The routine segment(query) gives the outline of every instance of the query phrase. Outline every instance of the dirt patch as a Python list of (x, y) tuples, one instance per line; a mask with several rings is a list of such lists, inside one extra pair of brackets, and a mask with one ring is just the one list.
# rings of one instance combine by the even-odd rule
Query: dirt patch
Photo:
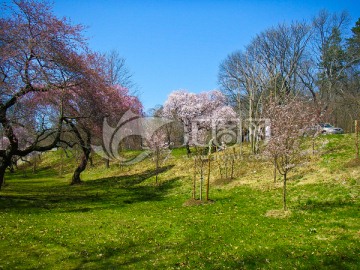
[(276, 218), (284, 219), (282, 218), (287, 218), (291, 216), (291, 211), (287, 210), (289, 211), (279, 210), (270, 210), (265, 213), (266, 218), (267, 217)]
[(346, 163), (345, 166), (347, 168), (359, 167), (360, 165), (360, 159), (358, 158), (354, 158), (356, 159), (353, 159)]
[(204, 201), (206, 200), (192, 199), (190, 199), (183, 203), (183, 206), (192, 206), (203, 205), (215, 203), (214, 202), (213, 200)]

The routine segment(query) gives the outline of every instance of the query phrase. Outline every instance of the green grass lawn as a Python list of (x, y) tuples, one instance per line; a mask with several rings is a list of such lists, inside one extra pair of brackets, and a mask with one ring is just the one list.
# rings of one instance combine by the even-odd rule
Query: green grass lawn
[(159, 186), (154, 184), (154, 167), (149, 159), (130, 168), (112, 164), (110, 169), (105, 169), (100, 160), (96, 160), (95, 167), (89, 168), (83, 177), (84, 183), (78, 186), (69, 186), (70, 171), (74, 166), (74, 157), (69, 157), (62, 167), (66, 172), (59, 174), (59, 153), (46, 154), (36, 173), (32, 173), (30, 168), (7, 175), (6, 185), (0, 192), (0, 269), (360, 269), (360, 212), (359, 193), (360, 165), (349, 163), (353, 157), (352, 139), (350, 135), (325, 137), (319, 145), (319, 155), (289, 174), (288, 199), (289, 213), (282, 212), (282, 187), (280, 182), (273, 184), (271, 164), (252, 160), (239, 160), (236, 164), (239, 175), (230, 181), (217, 181), (217, 171), (215, 162), (210, 196), (213, 203), (191, 206), (183, 206), (191, 196), (192, 160), (184, 157), (179, 151), (163, 165)]

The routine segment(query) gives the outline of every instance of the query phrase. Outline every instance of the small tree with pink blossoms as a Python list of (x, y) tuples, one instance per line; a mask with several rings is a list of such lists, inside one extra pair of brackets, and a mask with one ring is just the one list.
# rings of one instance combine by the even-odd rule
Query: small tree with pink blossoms
[(271, 100), (266, 107), (267, 109), (265, 115), (270, 121), (271, 135), (267, 143), (265, 153), (274, 160), (274, 165), (276, 166), (276, 170), (283, 176), (283, 206), (285, 211), (287, 210), (286, 199), (286, 190), (287, 178), (289, 171), (295, 167), (301, 160), (302, 154), (300, 147), (301, 143), (301, 139), (305, 131), (318, 123), (320, 117), (320, 113), (314, 103), (310, 103), (299, 98), (288, 98), (282, 102)]
[[(224, 113), (232, 108), (226, 106), (226, 98), (222, 93), (216, 90), (204, 92), (197, 94), (184, 91), (175, 91), (170, 94), (167, 100), (164, 104), (162, 115), (164, 117), (175, 119), (181, 122), (184, 127), (184, 142), (188, 154), (190, 154), (190, 145), (195, 143), (192, 136), (193, 135), (192, 128), (194, 123), (201, 119), (211, 120), (214, 113), (224, 107), (228, 109), (221, 112)], [(202, 125), (203, 128), (208, 128), (211, 122), (207, 121), (208, 125)]]
[(165, 130), (161, 127), (160, 129), (154, 132), (151, 136), (147, 136), (149, 140), (146, 140), (146, 148), (150, 150), (152, 155), (152, 160), (154, 161), (155, 165), (155, 181), (157, 185), (158, 183), (158, 177), (161, 167), (161, 163), (165, 161), (171, 151), (169, 148), (167, 141), (166, 143), (167, 138)]

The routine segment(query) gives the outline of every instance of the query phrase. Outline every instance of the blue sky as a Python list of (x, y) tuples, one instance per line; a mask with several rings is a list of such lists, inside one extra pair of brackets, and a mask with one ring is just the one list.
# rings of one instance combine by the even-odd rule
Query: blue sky
[(133, 74), (133, 80), (138, 85), (140, 98), (146, 110), (164, 102), (169, 94), (174, 90), (183, 89), (193, 92), (199, 92), (219, 88), (217, 81), (218, 65), (231, 52), (244, 48), (256, 34), (279, 23), (312, 18), (320, 10), (324, 8), (331, 12), (347, 10), (352, 18), (351, 27), (360, 15), (360, 1), (321, 1), (311, 1), (307, 0), (297, 1), (263, 1), (197, 0), (168, 1), (106, 0), (54, 0), (54, 13), (60, 17), (66, 16), (75, 24), (80, 23), (88, 27), (85, 34), (88, 38), (91, 49), (102, 52), (116, 50), (126, 59), (128, 67)]

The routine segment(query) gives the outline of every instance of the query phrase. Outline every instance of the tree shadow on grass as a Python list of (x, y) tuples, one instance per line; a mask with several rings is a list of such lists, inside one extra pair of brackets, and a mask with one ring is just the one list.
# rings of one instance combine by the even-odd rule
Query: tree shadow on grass
[[(20, 169), (13, 173), (10, 172), (6, 174), (5, 178), (5, 182), (9, 181), (14, 182), (23, 182), (30, 181), (33, 183), (40, 183), (47, 179), (56, 177), (58, 176), (58, 172), (50, 166), (46, 166), (46, 167), (39, 168), (35, 170), (35, 172), (31, 169)], [(33, 179), (35, 178), (36, 180)]]
[(147, 170), (143, 172), (137, 174), (109, 177), (92, 180), (84, 182), (85, 185), (92, 188), (98, 187), (111, 186), (111, 187), (115, 186), (123, 188), (126, 188), (134, 186), (139, 184), (150, 178), (155, 176), (156, 174), (157, 173), (159, 174), (167, 171), (174, 167), (174, 165), (170, 165), (160, 168), (156, 173), (156, 169)]
[(304, 210), (310, 210), (315, 211), (317, 210), (324, 211), (328, 210), (331, 211), (335, 208), (342, 208), (354, 205), (354, 201), (350, 200), (341, 199), (323, 200), (322, 201), (309, 199), (303, 204), (301, 204), (295, 209)]
[(233, 269), (277, 269), (281, 268), (288, 269), (294, 268), (299, 269), (356, 269), (359, 262), (357, 255), (360, 250), (359, 248), (354, 248), (351, 253), (350, 251), (345, 249), (330, 253), (328, 251), (318, 252), (318, 254), (314, 254), (311, 247), (307, 250), (300, 250), (292, 246), (277, 246), (276, 248), (265, 251), (258, 250), (260, 251), (246, 252), (238, 261), (227, 261), (225, 264)]
[[(59, 258), (64, 257), (59, 260), (43, 260), (42, 267), (46, 269), (87, 269), (91, 270), (114, 269), (122, 269), (128, 267), (134, 269), (134, 265), (139, 264), (144, 264), (153, 257), (145, 248), (149, 248), (141, 242), (131, 240), (123, 242), (124, 241), (110, 241), (94, 243), (84, 245), (77, 243), (73, 244), (67, 240), (65, 241), (55, 237), (48, 239), (36, 235), (32, 235), (32, 242), (43, 247), (49, 245), (63, 251), (63, 254), (57, 254)], [(33, 260), (39, 260), (39, 251), (35, 249), (30, 248), (25, 255), (20, 261), (16, 260), (9, 260), (7, 267), (10, 269), (29, 269), (27, 263)], [(43, 254), (49, 255), (50, 250), (41, 250), (42, 255)]]
[[(20, 211), (39, 210), (47, 210), (54, 209), (62, 211), (75, 212), (86, 212), (97, 209), (123, 207), (130, 204), (147, 201), (157, 201), (162, 200), (167, 193), (176, 186), (176, 183), (179, 178), (175, 178), (165, 181), (158, 185), (153, 184), (143, 183), (146, 180), (156, 175), (156, 170), (148, 170), (141, 173), (130, 175), (109, 177), (100, 179), (85, 181), (82, 185), (74, 186), (70, 186), (64, 182), (62, 185), (41, 185), (29, 182), (25, 185), (20, 184), (16, 194), (3, 192), (0, 197), (0, 211), (8, 209), (16, 209)], [(165, 172), (174, 166), (167, 166), (160, 169), (158, 173)]]

